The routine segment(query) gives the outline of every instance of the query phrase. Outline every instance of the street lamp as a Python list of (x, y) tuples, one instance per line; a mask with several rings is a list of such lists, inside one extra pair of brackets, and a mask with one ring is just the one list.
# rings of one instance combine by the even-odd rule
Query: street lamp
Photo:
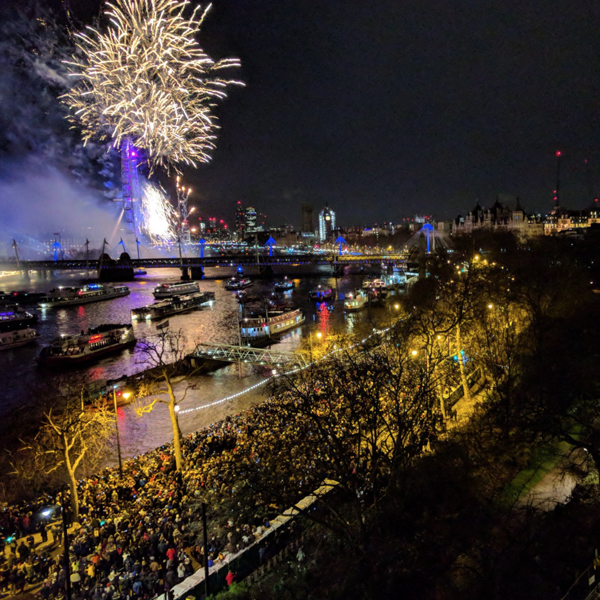
[[(118, 421), (117, 396), (116, 390), (116, 386), (113, 386), (113, 395), (115, 418), (116, 434), (117, 440), (118, 460), (120, 477), (124, 476), (123, 475), (122, 460), (121, 450), (120, 439), (120, 434)], [(126, 399), (129, 398), (130, 394), (129, 392), (124, 392), (122, 396)]]
[[(312, 334), (312, 330), (309, 334), (310, 348), (311, 364), (313, 361), (313, 347)], [(322, 337), (323, 333), (319, 331), (315, 334), (319, 341)]]

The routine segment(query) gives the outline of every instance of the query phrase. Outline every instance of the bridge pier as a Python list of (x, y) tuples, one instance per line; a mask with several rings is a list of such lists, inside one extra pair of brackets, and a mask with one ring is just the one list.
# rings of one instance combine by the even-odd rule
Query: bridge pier
[(204, 273), (203, 266), (194, 266), (190, 267), (191, 274), (191, 278), (194, 280), (200, 280), (204, 279), (205, 274)]
[(181, 281), (189, 281), (190, 279), (190, 275), (188, 267), (180, 267), (181, 273), (181, 278), (180, 276)]
[(259, 264), (258, 267), (258, 275), (262, 277), (272, 277), (273, 275), (273, 270), (271, 265), (263, 265)]
[(20, 278), (24, 280), (25, 281), (30, 281), (30, 273), (28, 269), (23, 269), (21, 272)]
[(337, 263), (334, 263), (333, 266), (334, 277), (339, 278), (337, 277), (342, 277), (344, 274), (345, 265)]

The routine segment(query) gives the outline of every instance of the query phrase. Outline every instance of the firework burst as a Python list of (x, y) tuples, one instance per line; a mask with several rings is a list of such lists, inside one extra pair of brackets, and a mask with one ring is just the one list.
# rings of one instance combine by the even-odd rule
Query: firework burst
[(216, 102), (225, 98), (230, 85), (244, 85), (240, 82), (220, 77), (218, 72), (241, 65), (239, 60), (231, 58), (215, 61), (204, 52), (195, 39), (210, 6), (203, 11), (197, 6), (189, 19), (183, 15), (190, 0), (117, 0), (106, 4), (105, 14), (110, 24), (105, 34), (89, 27), (86, 33), (77, 34), (78, 53), (69, 63), (75, 83), (62, 98), (70, 109), (70, 120), (81, 128), (85, 142), (93, 138), (104, 140), (111, 139), (117, 148), (128, 137), (137, 147), (145, 149), (150, 170), (159, 165), (169, 168), (179, 163), (191, 165), (209, 161), (216, 141), (217, 120), (213, 112)]
[(155, 245), (166, 245), (174, 243), (177, 239), (178, 214), (163, 191), (157, 186), (148, 181), (144, 181), (140, 187), (141, 194), (139, 208), (140, 228), (143, 234)]

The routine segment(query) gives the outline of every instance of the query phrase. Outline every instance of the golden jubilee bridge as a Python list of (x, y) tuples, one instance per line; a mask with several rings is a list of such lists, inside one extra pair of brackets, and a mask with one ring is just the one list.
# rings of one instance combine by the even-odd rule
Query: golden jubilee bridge
[(298, 267), (317, 266), (329, 266), (333, 274), (341, 275), (347, 266), (378, 266), (383, 267), (404, 266), (408, 258), (406, 251), (397, 253), (340, 255), (319, 253), (307, 254), (293, 254), (253, 255), (246, 253), (198, 257), (131, 258), (124, 252), (117, 260), (104, 255), (97, 259), (27, 260), (15, 257), (7, 261), (0, 262), (0, 271), (18, 271), (27, 279), (32, 271), (43, 277), (58, 271), (96, 271), (100, 280), (111, 281), (123, 281), (132, 280), (136, 269), (181, 268), (183, 280), (187, 278), (199, 279), (203, 277), (205, 268), (218, 267), (253, 268), (261, 275), (268, 275), (276, 267), (284, 267), (291, 270)]

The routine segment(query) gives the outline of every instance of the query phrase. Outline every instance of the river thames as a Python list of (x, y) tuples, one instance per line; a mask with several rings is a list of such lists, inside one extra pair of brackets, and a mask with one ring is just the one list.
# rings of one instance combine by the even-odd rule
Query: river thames
[[(110, 380), (142, 371), (148, 367), (139, 349), (127, 350), (84, 367), (61, 372), (37, 366), (35, 359), (41, 347), (61, 334), (73, 334), (104, 323), (130, 323), (130, 310), (153, 302), (152, 290), (160, 283), (178, 280), (180, 273), (179, 269), (155, 269), (127, 284), (131, 291), (130, 296), (84, 305), (43, 310), (35, 308), (39, 318), (37, 329), (40, 335), (39, 343), (0, 353), (0, 381), (3, 391), (0, 407), (1, 423), (11, 423), (10, 414), (25, 412), (35, 404), (40, 391), (59, 385), (65, 372), (75, 379), (85, 376), (88, 380)], [(365, 273), (346, 274), (336, 282), (326, 266), (309, 273), (288, 276), (294, 281), (294, 289), (284, 297), (305, 311), (306, 321), (303, 326), (287, 332), (272, 345), (278, 349), (291, 351), (306, 345), (310, 333), (320, 331), (322, 340), (333, 332), (369, 332), (376, 325), (389, 322), (389, 315), (385, 307), (372, 307), (357, 313), (346, 314), (343, 309), (343, 296), (361, 286)], [(180, 426), (184, 435), (225, 417), (242, 411), (265, 399), (268, 386), (259, 384), (254, 390), (224, 402), (214, 403), (267, 380), (272, 375), (269, 368), (242, 365), (241, 379), (237, 365), (230, 365), (194, 378), (185, 400), (181, 405)], [(237, 344), (239, 305), (233, 292), (224, 289), (225, 281), (235, 273), (234, 269), (207, 269), (207, 279), (200, 282), (200, 290), (215, 292), (215, 301), (189, 313), (169, 317), (170, 330), (183, 332), (187, 350), (191, 351), (198, 342)], [(159, 404), (152, 412), (141, 417), (136, 414), (133, 405), (119, 408), (119, 421), (124, 456), (131, 456), (171, 441), (172, 433), (167, 408)], [(46, 291), (60, 285), (79, 285), (80, 276), (68, 274), (51, 282), (34, 280), (30, 283), (3, 280), (3, 289), (27, 289), (31, 291)], [(338, 286), (337, 300), (329, 305), (315, 303), (308, 298), (309, 290), (319, 284)], [(271, 279), (256, 279), (248, 292), (254, 295), (270, 295), (278, 275)], [(137, 339), (151, 338), (156, 332), (156, 323), (136, 322), (134, 328)]]

